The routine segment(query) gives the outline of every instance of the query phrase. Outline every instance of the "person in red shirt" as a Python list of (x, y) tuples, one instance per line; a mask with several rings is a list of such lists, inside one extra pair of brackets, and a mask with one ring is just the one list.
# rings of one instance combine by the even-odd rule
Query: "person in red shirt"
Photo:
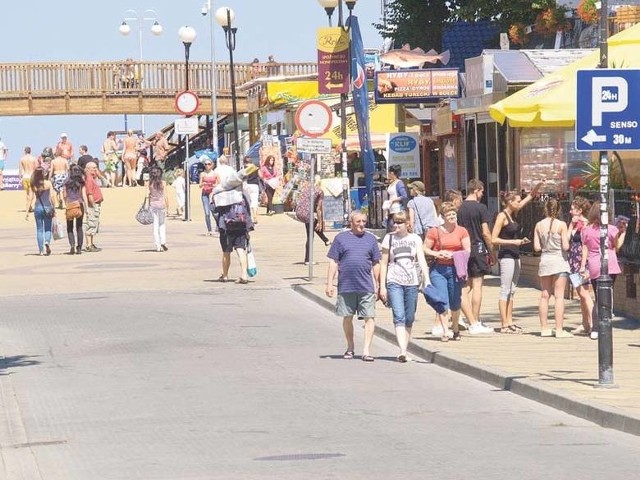
[(98, 181), (98, 168), (95, 162), (88, 162), (85, 169), (85, 186), (87, 197), (87, 209), (85, 217), (86, 252), (99, 252), (101, 249), (96, 246), (94, 242), (94, 237), (99, 231), (99, 225), (101, 208), (101, 204), (103, 200), (103, 196)]
[[(433, 286), (437, 288), (444, 298), (448, 298), (447, 308), (450, 312), (454, 340), (460, 340), (459, 325), (459, 320), (461, 305), (462, 288), (465, 282), (459, 279), (459, 275), (455, 267), (453, 258), (455, 252), (464, 250), (470, 253), (470, 238), (467, 230), (457, 224), (457, 208), (452, 202), (444, 202), (440, 207), (440, 212), (444, 220), (443, 225), (429, 229), (424, 242), (424, 250), (426, 254), (435, 258), (435, 262), (430, 271), (430, 279)], [(441, 337), (442, 341), (448, 341), (448, 314), (438, 314), (443, 333)]]

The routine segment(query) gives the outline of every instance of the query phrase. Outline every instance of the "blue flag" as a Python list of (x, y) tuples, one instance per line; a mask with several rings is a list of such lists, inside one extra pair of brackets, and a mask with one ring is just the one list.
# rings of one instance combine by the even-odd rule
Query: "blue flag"
[(364, 48), (358, 21), (357, 16), (349, 16), (347, 20), (347, 24), (350, 28), (351, 34), (351, 78), (353, 101), (356, 120), (358, 131), (362, 160), (364, 168), (365, 178), (367, 193), (367, 198), (371, 199), (373, 184), (373, 176), (375, 169), (375, 156), (372, 148), (369, 124), (369, 104), (367, 80), (366, 73)]

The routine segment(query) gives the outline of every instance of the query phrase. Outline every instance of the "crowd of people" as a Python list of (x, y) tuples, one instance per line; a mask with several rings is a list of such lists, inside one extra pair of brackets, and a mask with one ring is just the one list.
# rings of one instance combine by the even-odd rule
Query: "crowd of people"
[[(418, 181), (403, 185), (398, 165), (389, 168), (388, 200), (383, 208), (388, 209), (387, 232), (378, 248), (375, 236), (365, 230), (367, 215), (355, 210), (350, 215), (350, 230), (337, 234), (328, 253), (329, 263), (325, 294), (332, 298), (336, 293), (334, 283), (337, 275), (337, 314), (342, 317), (347, 346), (344, 358), (350, 359), (355, 357), (353, 320), (356, 316), (365, 320), (362, 361), (374, 361), (371, 351), (376, 301), (380, 300), (391, 309), (399, 349), (398, 362), (408, 362), (407, 347), (411, 335), (420, 293), (436, 314), (431, 334), (444, 342), (461, 340), (462, 312), (469, 334), (521, 334), (526, 330), (513, 320), (517, 315), (514, 298), (520, 275), (520, 247), (532, 241), (523, 235), (517, 213), (538, 195), (544, 181), (538, 182), (527, 196), (515, 191), (502, 193), (502, 207), (493, 222), (482, 200), (485, 185), (478, 179), (468, 181), (466, 198), (457, 190), (447, 190), (437, 213), (434, 202), (426, 196), (424, 184)], [(540, 283), (539, 319), (541, 337), (570, 338), (579, 333), (598, 339), (598, 314), (591, 295), (596, 292), (596, 281), (600, 274), (600, 204), (578, 196), (573, 199), (568, 225), (561, 218), (559, 202), (552, 197), (544, 203), (544, 218), (535, 225), (533, 235), (533, 250), (540, 253), (538, 276)], [(500, 327), (493, 329), (481, 322), (482, 289), (485, 277), (496, 263), (499, 269), (500, 289), (498, 304)], [(569, 279), (581, 302), (582, 325), (571, 332), (564, 328), (564, 307), (566, 286)], [(614, 280), (621, 271), (615, 254), (624, 242), (625, 228), (608, 224), (608, 273)], [(550, 327), (548, 319), (549, 301), (554, 296), (555, 328)]]

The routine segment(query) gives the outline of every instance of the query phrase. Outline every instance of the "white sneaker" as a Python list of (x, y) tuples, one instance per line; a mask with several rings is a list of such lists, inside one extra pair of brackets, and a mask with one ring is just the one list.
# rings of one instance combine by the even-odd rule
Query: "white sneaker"
[(592, 331), (590, 334), (590, 338), (593, 340), (597, 340), (598, 338), (598, 332), (596, 331)]
[(494, 333), (494, 330), (491, 328), (481, 324), (482, 323), (478, 322), (469, 326), (468, 330), (471, 335), (483, 334)]

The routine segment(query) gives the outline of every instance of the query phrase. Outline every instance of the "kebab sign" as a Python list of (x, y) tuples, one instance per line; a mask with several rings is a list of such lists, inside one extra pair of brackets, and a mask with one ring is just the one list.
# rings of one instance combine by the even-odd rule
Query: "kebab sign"
[(341, 94), (349, 92), (350, 72), (349, 45), (349, 34), (340, 27), (330, 28), (318, 28), (317, 37), (318, 71), (318, 89), (320, 94)]

